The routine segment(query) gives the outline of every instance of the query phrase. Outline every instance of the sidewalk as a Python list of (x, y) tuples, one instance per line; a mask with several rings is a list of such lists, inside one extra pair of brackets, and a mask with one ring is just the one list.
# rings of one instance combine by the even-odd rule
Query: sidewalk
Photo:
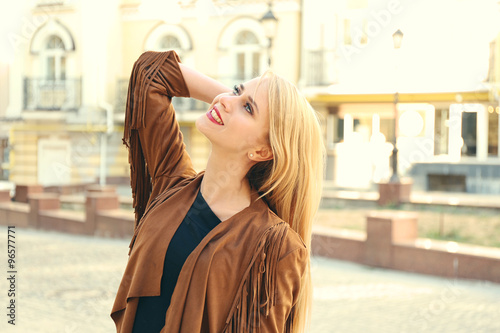
[[(465, 332), (500, 332), (500, 285), (476, 281), (455, 281), (420, 275), (371, 268), (354, 264), (315, 257), (311, 264), (314, 292), (311, 333), (338, 332), (390, 332)], [(8, 281), (3, 277), (0, 284), (4, 311), (0, 325), (0, 332), (66, 332), (115, 332), (114, 325), (109, 315), (120, 280), (127, 261), (129, 239), (115, 239), (81, 236), (19, 228), (16, 232), (17, 267), (16, 326), (8, 325), (6, 315)], [(0, 248), (6, 253), (7, 228), (0, 227)], [(2, 268), (6, 272), (6, 260), (2, 260)]]

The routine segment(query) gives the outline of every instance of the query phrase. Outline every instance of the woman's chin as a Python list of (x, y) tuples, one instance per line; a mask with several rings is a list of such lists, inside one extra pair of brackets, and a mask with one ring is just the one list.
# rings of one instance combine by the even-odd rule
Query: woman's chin
[(210, 139), (208, 135), (207, 135), (209, 131), (207, 130), (209, 125), (207, 122), (208, 119), (202, 119), (207, 116), (203, 115), (195, 120), (195, 125), (199, 132), (209, 139)]

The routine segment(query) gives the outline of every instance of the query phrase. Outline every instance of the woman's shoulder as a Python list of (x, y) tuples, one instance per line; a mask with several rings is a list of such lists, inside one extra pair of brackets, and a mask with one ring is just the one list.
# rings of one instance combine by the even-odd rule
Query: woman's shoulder
[(280, 260), (281, 260), (291, 255), (302, 258), (305, 260), (308, 256), (308, 251), (307, 247), (302, 239), (298, 233), (290, 227), (287, 222), (288, 227), (287, 236), (282, 247), (281, 251)]
[(280, 228), (284, 229), (285, 236), (281, 245), (280, 260), (291, 254), (301, 256), (301, 257), (307, 255), (308, 250), (306, 245), (300, 235), (291, 227), (289, 223), (285, 221), (278, 216), (269, 208), (268, 208), (272, 226), (269, 228), (272, 228), (276, 226), (280, 226)]

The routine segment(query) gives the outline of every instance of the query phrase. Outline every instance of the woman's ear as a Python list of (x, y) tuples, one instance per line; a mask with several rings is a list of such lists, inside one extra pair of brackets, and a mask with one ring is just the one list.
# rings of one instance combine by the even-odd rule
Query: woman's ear
[(271, 149), (268, 145), (264, 147), (260, 147), (262, 148), (255, 150), (249, 154), (249, 158), (254, 161), (259, 162), (265, 161), (274, 159), (273, 158), (273, 154)]

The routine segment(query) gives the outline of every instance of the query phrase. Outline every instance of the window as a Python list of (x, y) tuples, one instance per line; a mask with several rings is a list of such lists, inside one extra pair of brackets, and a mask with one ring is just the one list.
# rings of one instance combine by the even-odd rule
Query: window
[(55, 35), (52, 35), (48, 37), (42, 57), (45, 59), (45, 74), (45, 78), (51, 80), (66, 80), (66, 64), (65, 47), (64, 43), (61, 38)]
[(170, 50), (174, 50), (178, 53), (182, 53), (181, 51), (182, 49), (180, 41), (174, 36), (170, 35), (166, 35), (162, 37), (161, 37), (158, 43), (158, 49), (163, 51)]
[(75, 44), (69, 29), (56, 20), (51, 18), (36, 31), (31, 39), (30, 50), (31, 57), (30, 61), (33, 65), (31, 76), (25, 78), (24, 95), (24, 110), (75, 110), (79, 108), (81, 104), (81, 83), (80, 79), (74, 77), (75, 67), (75, 63), (71, 57), (75, 57)]
[(153, 29), (147, 37), (144, 50), (163, 51), (174, 50), (181, 58), (184, 63), (189, 63), (192, 55), (190, 53), (193, 47), (190, 36), (184, 28), (178, 25), (161, 23)]
[(234, 45), (236, 60), (236, 76), (238, 80), (248, 80), (260, 74), (261, 70), (260, 66), (261, 58), (261, 48), (258, 40), (254, 33), (248, 30), (244, 30), (235, 35)]
[(333, 143), (339, 143), (343, 141), (344, 139), (344, 118), (340, 118), (337, 116), (335, 116), (333, 124), (334, 128), (333, 133)]
[(258, 41), (256, 37), (252, 32), (248, 31), (243, 31), (239, 33), (238, 34), (235, 39), (236, 39), (236, 44), (239, 45), (254, 44), (258, 44)]
[(464, 143), (462, 147), (462, 156), (476, 156), (477, 145), (476, 141), (477, 137), (477, 112), (462, 112), (462, 136)]
[(230, 23), (223, 29), (219, 38), (218, 45), (219, 56), (218, 77), (225, 85), (231, 86), (253, 78), (261, 74), (266, 66), (268, 41), (261, 23), (255, 19), (247, 17), (243, 17)]
[(380, 133), (382, 133), (385, 137), (387, 142), (394, 142), (395, 136), (394, 129), (395, 125), (395, 121), (394, 118), (381, 117), (380, 120)]
[(344, 38), (343, 36), (344, 45), (363, 45), (368, 43), (368, 18), (363, 18), (355, 17), (351, 19), (349, 18), (344, 19)]
[[(353, 118), (352, 125), (352, 132), (359, 136), (363, 142), (369, 142), (372, 134), (372, 118), (369, 116), (363, 117), (357, 116)], [(346, 139), (344, 132), (344, 118), (340, 118), (338, 115), (334, 115), (333, 124), (333, 143), (338, 143), (342, 142)]]

